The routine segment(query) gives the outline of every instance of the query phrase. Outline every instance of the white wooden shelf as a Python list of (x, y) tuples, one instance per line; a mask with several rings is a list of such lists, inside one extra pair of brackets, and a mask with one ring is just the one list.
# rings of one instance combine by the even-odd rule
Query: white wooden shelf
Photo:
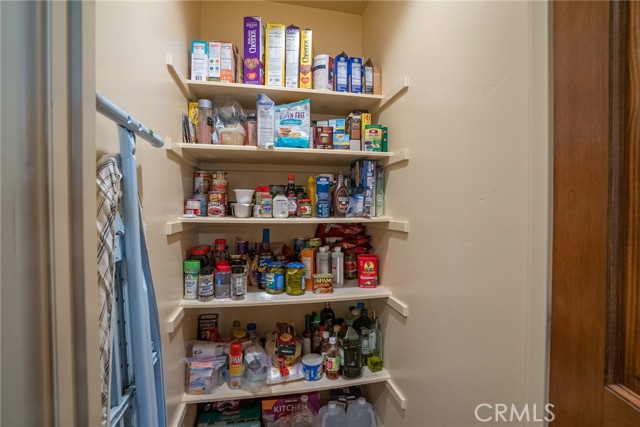
[(362, 377), (355, 379), (347, 379), (339, 378), (335, 380), (330, 380), (325, 377), (317, 381), (313, 381), (299, 380), (286, 383), (267, 386), (255, 392), (243, 390), (232, 390), (225, 384), (220, 387), (211, 394), (203, 395), (195, 395), (183, 394), (183, 403), (188, 404), (225, 400), (242, 399), (275, 396), (299, 393), (307, 393), (321, 390), (382, 382), (386, 382), (390, 380), (390, 374), (384, 369), (379, 372), (373, 373), (366, 367), (364, 367)]
[(190, 218), (180, 217), (166, 223), (165, 232), (167, 236), (186, 231), (200, 225), (298, 225), (303, 225), (327, 223), (359, 223), (374, 227), (382, 227), (394, 231), (409, 233), (409, 221), (396, 220), (388, 216), (384, 216), (368, 218), (291, 218), (237, 218), (228, 216), (226, 217), (198, 217)]
[(273, 100), (276, 105), (293, 102), (309, 98), (311, 103), (311, 114), (333, 115), (346, 117), (352, 110), (366, 110), (373, 114), (386, 108), (388, 104), (395, 101), (398, 97), (406, 92), (409, 86), (409, 79), (405, 77), (397, 88), (386, 95), (374, 95), (311, 89), (289, 88), (239, 83), (227, 83), (189, 80), (184, 78), (174, 65), (171, 54), (167, 54), (167, 70), (180, 90), (187, 100), (196, 101), (203, 98), (210, 99), (222, 96), (238, 101), (244, 109), (255, 110), (257, 95), (263, 93)]
[(207, 302), (181, 300), (176, 308), (166, 323), (166, 331), (172, 334), (179, 326), (184, 316), (184, 310), (189, 309), (224, 308), (239, 308), (261, 306), (275, 306), (345, 301), (376, 299), (387, 299), (387, 304), (404, 317), (408, 316), (408, 306), (394, 298), (390, 290), (382, 286), (375, 288), (358, 288), (356, 280), (350, 280), (341, 288), (335, 288), (333, 293), (327, 294), (316, 294), (309, 292), (299, 296), (292, 296), (285, 294), (269, 294), (254, 287), (249, 287), (249, 291), (243, 300), (217, 299)]
[(340, 150), (280, 148), (266, 149), (250, 146), (243, 146), (179, 143), (166, 143), (168, 153), (182, 159), (197, 168), (201, 168), (203, 163), (213, 163), (259, 165), (271, 164), (288, 165), (323, 166), (348, 166), (356, 160), (375, 160), (386, 166), (409, 160), (410, 156), (409, 150), (405, 149), (394, 152), (373, 152)]

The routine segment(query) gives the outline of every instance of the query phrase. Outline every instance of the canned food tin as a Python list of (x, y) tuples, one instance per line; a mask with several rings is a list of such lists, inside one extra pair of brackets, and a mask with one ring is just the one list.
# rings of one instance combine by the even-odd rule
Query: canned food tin
[(358, 286), (364, 288), (374, 288), (378, 286), (378, 259), (377, 255), (365, 254), (361, 254), (357, 256), (358, 282)]
[(222, 179), (226, 180), (227, 178), (227, 172), (221, 171), (213, 171), (215, 172), (211, 172), (212, 179)]
[(194, 171), (194, 194), (206, 194), (210, 191), (211, 187), (211, 173), (207, 171), (201, 170)]
[(329, 273), (327, 274), (315, 274), (311, 277), (313, 277), (313, 292), (318, 294), (329, 293), (333, 293), (333, 274)]
[(200, 215), (201, 203), (199, 199), (186, 199), (185, 202), (184, 213), (188, 215), (190, 214), (198, 216)]
[(211, 191), (217, 192), (220, 193), (224, 193), (226, 194), (228, 190), (228, 182), (226, 178), (224, 179), (213, 179), (212, 182), (212, 186)]
[(207, 212), (209, 217), (210, 216), (225, 217), (227, 212), (227, 195), (223, 193), (211, 192), (209, 193), (208, 208)]
[(314, 248), (318, 248), (322, 246), (322, 240), (319, 238), (310, 238), (308, 241), (309, 247)]
[(195, 194), (192, 196), (192, 200), (198, 200), (200, 204), (200, 207), (198, 215), (201, 216), (207, 216), (208, 200), (208, 196), (205, 194)]

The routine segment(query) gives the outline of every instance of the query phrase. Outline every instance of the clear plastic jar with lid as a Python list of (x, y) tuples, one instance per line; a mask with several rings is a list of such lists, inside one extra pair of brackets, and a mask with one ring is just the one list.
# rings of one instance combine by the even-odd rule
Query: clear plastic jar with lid
[(215, 299), (226, 298), (230, 298), (231, 294), (231, 269), (230, 265), (226, 264), (222, 264), (217, 266), (215, 274)]
[(214, 131), (213, 122), (213, 104), (211, 100), (205, 99), (200, 99), (198, 102), (198, 112), (197, 135), (196, 142), (202, 144), (212, 144), (212, 135)]

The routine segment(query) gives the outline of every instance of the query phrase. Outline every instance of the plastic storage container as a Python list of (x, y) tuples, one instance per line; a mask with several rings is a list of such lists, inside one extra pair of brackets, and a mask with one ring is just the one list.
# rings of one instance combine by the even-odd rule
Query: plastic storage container
[(343, 408), (337, 405), (337, 402), (331, 401), (325, 406), (321, 407), (318, 413), (316, 420), (316, 427), (348, 427), (347, 421), (346, 414)]
[(349, 404), (346, 413), (347, 425), (350, 427), (376, 427), (377, 424), (374, 411), (371, 404), (367, 402), (364, 397), (360, 397), (357, 401)]

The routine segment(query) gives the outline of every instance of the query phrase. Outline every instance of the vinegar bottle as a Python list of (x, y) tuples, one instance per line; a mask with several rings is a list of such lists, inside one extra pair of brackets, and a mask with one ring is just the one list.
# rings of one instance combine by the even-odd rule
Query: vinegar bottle
[(324, 359), (324, 365), (325, 374), (328, 379), (333, 380), (339, 378), (340, 374), (340, 358), (339, 349), (337, 344), (336, 337), (331, 336), (333, 337), (329, 337), (329, 346), (327, 349)]

